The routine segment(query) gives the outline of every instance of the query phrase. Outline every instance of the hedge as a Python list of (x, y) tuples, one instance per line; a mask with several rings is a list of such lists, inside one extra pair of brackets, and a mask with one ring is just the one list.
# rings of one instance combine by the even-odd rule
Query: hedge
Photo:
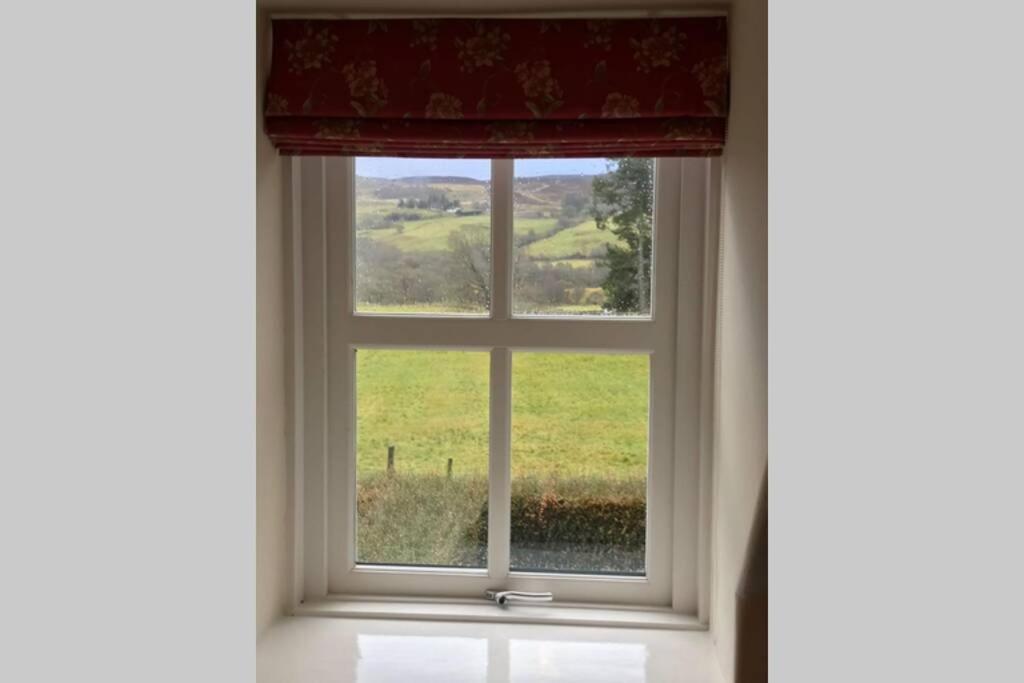
[[(645, 480), (573, 479), (551, 480), (514, 479), (511, 500), (512, 563), (514, 568), (549, 570), (638, 574), (643, 572), (646, 528)], [(448, 481), (445, 477), (403, 474), (359, 482), (360, 561), (483, 566), (487, 542), (486, 479), (478, 477), (457, 477)]]

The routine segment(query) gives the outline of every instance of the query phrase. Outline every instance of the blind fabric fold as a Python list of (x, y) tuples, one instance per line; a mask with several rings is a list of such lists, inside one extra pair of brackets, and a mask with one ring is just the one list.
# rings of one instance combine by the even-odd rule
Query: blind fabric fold
[(723, 16), (661, 19), (464, 19), (320, 20), (278, 19), (273, 21), (273, 53), (265, 100), (265, 131), (283, 154), (496, 158), (519, 157), (719, 156), (725, 141), (728, 101), (727, 22)]

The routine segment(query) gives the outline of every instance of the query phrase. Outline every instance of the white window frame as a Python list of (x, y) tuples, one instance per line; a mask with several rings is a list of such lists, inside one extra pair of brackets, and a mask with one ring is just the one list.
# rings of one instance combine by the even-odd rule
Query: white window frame
[[(652, 310), (650, 318), (519, 316), (511, 314), (512, 197), (513, 161), (491, 160), (492, 296), (489, 316), (462, 316), (358, 314), (354, 313), (354, 271), (355, 159), (350, 157), (300, 157), (290, 164), (293, 292), (295, 531), (295, 603), (340, 596), (369, 597), (416, 596), (427, 599), (480, 599), (485, 589), (551, 590), (560, 603), (658, 607), (707, 620), (709, 587), (710, 471), (718, 243), (718, 203), (720, 164), (715, 159), (658, 159), (655, 168), (655, 222), (652, 273)], [(649, 473), (646, 577), (509, 572), (509, 534), (511, 357), (515, 350), (650, 353)], [(355, 404), (354, 347), (455, 348), (491, 351), (488, 569), (357, 566), (355, 562)]]

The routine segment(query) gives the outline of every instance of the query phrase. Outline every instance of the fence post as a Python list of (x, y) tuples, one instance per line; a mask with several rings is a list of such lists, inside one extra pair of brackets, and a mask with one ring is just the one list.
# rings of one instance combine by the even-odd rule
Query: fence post
[(393, 475), (395, 470), (395, 445), (389, 445), (387, 451), (387, 475)]
[(448, 458), (447, 463), (447, 478), (450, 479), (452, 478), (453, 466), (453, 458)]

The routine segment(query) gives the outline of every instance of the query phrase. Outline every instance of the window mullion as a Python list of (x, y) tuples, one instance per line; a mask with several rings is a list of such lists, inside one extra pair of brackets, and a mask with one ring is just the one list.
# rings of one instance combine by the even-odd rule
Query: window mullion
[(510, 564), (510, 536), (511, 532), (510, 495), (511, 393), (511, 352), (508, 348), (501, 347), (492, 349), (490, 373), (490, 438), (488, 521), (488, 577), (498, 588), (507, 580)]
[(507, 320), (511, 314), (512, 280), (512, 257), (514, 252), (512, 243), (513, 187), (514, 160), (509, 159), (496, 159), (491, 161), (491, 226), (492, 230), (491, 263), (492, 279), (491, 302), (491, 317), (496, 320)]
[[(490, 384), (490, 432), (488, 526), (488, 579), (496, 586), (504, 585), (509, 571), (511, 521), (510, 508), (511, 377), (511, 351), (506, 347), (495, 347), (491, 353)], [(511, 315), (512, 273), (513, 160), (498, 159), (491, 162), (491, 225), (492, 229), (491, 260), (491, 318), (497, 321), (508, 321)]]
[(328, 538), (343, 537), (347, 542), (330, 544), (327, 561), (329, 584), (336, 583), (355, 562), (355, 392), (354, 354), (349, 341), (350, 329), (348, 323), (354, 304), (354, 289), (355, 161), (352, 157), (326, 157), (324, 161), (323, 197), (325, 218), (325, 233), (323, 267), (328, 282), (323, 303), (323, 314), (327, 323), (325, 346), (327, 353), (325, 361), (328, 380), (324, 397), (326, 404), (327, 475), (330, 494), (327, 509), (326, 534)]

